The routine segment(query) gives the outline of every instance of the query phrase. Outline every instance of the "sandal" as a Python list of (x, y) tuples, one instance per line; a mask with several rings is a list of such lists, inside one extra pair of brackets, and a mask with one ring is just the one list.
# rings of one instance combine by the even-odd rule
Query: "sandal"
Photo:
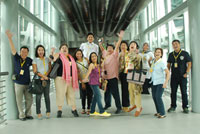
[(156, 117), (160, 116), (160, 113), (155, 113), (154, 116), (158, 116)]
[(82, 114), (86, 114), (85, 109), (83, 109), (81, 113)]
[(90, 109), (88, 109), (86, 113), (88, 116), (90, 113)]

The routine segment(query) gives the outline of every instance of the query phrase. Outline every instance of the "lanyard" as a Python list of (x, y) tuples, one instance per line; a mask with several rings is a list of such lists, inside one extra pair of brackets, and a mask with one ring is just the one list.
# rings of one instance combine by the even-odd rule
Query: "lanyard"
[(45, 65), (46, 67), (45, 62), (45, 58), (40, 60), (44, 61), (43, 62), (44, 70), (44, 74), (48, 73), (46, 71)]
[(20, 61), (21, 68), (23, 68), (23, 66), (25, 62), (25, 60), (22, 62), (21, 58)]
[[(159, 59), (156, 63), (154, 62), (152, 63), (150, 70), (151, 73), (153, 72), (153, 68), (154, 68), (154, 66), (156, 66), (159, 63), (161, 62), (161, 59)], [(155, 61), (155, 60), (154, 60)]]
[(173, 54), (175, 61), (177, 61), (177, 59), (181, 53), (182, 51), (181, 49), (176, 57), (174, 51)]

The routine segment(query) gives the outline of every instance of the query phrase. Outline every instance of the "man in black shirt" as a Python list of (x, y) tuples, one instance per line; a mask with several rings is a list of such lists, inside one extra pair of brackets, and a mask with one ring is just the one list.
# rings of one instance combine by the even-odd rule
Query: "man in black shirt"
[(180, 41), (178, 40), (174, 40), (172, 43), (174, 51), (169, 54), (167, 67), (168, 67), (169, 71), (171, 67), (171, 106), (168, 110), (168, 112), (172, 112), (175, 111), (177, 104), (176, 106), (177, 93), (178, 85), (180, 85), (181, 92), (182, 98), (182, 104), (183, 112), (185, 113), (189, 113), (188, 107), (188, 103), (187, 86), (187, 75), (189, 74), (191, 67), (191, 58), (187, 51), (181, 50), (180, 45)]
[[(20, 55), (17, 53), (12, 40), (12, 33), (9, 32), (11, 31), (6, 31), (7, 37), (8, 35), (9, 42), (11, 49), (11, 51), (14, 57), (14, 71), (13, 80), (15, 84), (15, 87), (16, 101), (19, 113), (19, 119), (23, 121), (24, 121), (27, 119), (33, 119), (33, 117), (31, 115), (31, 109), (33, 98), (32, 99), (32, 94), (29, 93), (27, 89), (30, 82), (30, 72), (29, 68), (32, 64), (32, 59), (26, 56), (28, 56), (29, 49), (25, 46), (21, 47), (20, 50)], [(25, 99), (25, 111), (24, 113), (23, 106), (23, 96)]]

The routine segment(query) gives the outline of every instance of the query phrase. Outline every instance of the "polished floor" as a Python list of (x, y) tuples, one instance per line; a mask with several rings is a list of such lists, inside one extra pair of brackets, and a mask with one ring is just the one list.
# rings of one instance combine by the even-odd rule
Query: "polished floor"
[[(143, 110), (141, 116), (137, 117), (133, 117), (134, 111), (131, 113), (123, 113), (116, 115), (114, 114), (115, 110), (114, 100), (112, 107), (106, 111), (113, 113), (111, 117), (90, 117), (86, 115), (80, 115), (81, 107), (81, 103), (79, 98), (78, 91), (76, 97), (77, 95), (76, 101), (80, 117), (76, 118), (71, 114), (70, 107), (65, 105), (63, 112), (63, 118), (60, 119), (56, 118), (56, 114), (57, 110), (55, 103), (55, 94), (51, 94), (51, 101), (52, 111), (50, 119), (46, 119), (38, 120), (35, 113), (35, 105), (33, 108), (33, 114), (35, 119), (26, 121), (15, 120), (11, 120), (7, 121), (7, 125), (1, 126), (0, 129), (0, 134), (134, 134), (194, 134), (200, 134), (200, 114), (192, 113), (186, 114), (182, 113), (181, 105), (180, 104), (175, 113), (167, 113), (167, 117), (163, 119), (159, 119), (153, 116), (155, 112), (155, 108), (152, 99), (150, 95), (142, 95)], [(166, 110), (169, 106), (170, 101), (168, 96), (165, 95), (163, 96)], [(45, 114), (45, 108), (42, 109), (44, 116)], [(42, 107), (45, 107), (44, 102)]]

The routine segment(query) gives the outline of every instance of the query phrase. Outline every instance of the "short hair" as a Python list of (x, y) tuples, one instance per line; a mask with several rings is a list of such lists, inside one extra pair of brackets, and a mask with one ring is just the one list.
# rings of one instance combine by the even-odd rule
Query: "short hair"
[(106, 50), (109, 46), (112, 47), (114, 50), (115, 48), (116, 47), (112, 44), (107, 43)]
[(23, 46), (20, 48), (20, 52), (22, 49), (27, 49), (28, 53), (29, 52), (29, 48), (27, 46)]
[(178, 42), (180, 45), (180, 40), (176, 39), (172, 41), (172, 44), (176, 42)]
[(65, 46), (68, 48), (68, 47), (67, 43), (62, 43), (59, 48), (60, 51), (62, 47)]
[(136, 49), (139, 49), (139, 46), (137, 42), (135, 41), (131, 41), (129, 44), (130, 47), (130, 44), (135, 43), (136, 45)]
[(42, 47), (44, 50), (44, 55), (45, 57), (45, 53), (46, 51), (43, 45), (42, 46), (41, 44), (37, 46), (35, 52), (35, 57), (39, 57), (38, 52), (37, 52), (40, 47)]
[(90, 35), (92, 35), (94, 38), (94, 34), (93, 33), (89, 33), (88, 32), (87, 37)]
[(83, 58), (83, 53), (81, 49), (78, 48), (78, 50), (77, 48), (74, 54), (74, 58), (76, 62), (78, 60), (76, 56), (77, 51), (78, 52), (81, 52)]
[(92, 52), (89, 57), (89, 61), (91, 65), (92, 61), (92, 54), (95, 54), (97, 57), (97, 65), (98, 63), (98, 56), (96, 52)]
[(155, 52), (158, 50), (162, 51), (161, 52), (161, 59), (163, 55), (163, 49), (161, 48), (157, 48), (156, 47)]
[(126, 44), (127, 48), (128, 51), (129, 47), (129, 46), (127, 41), (123, 40), (122, 40), (120, 44), (120, 52), (121, 50), (121, 46), (123, 43)]
[(146, 45), (150, 46), (149, 45), (146, 41), (144, 44), (143, 42), (143, 46)]

